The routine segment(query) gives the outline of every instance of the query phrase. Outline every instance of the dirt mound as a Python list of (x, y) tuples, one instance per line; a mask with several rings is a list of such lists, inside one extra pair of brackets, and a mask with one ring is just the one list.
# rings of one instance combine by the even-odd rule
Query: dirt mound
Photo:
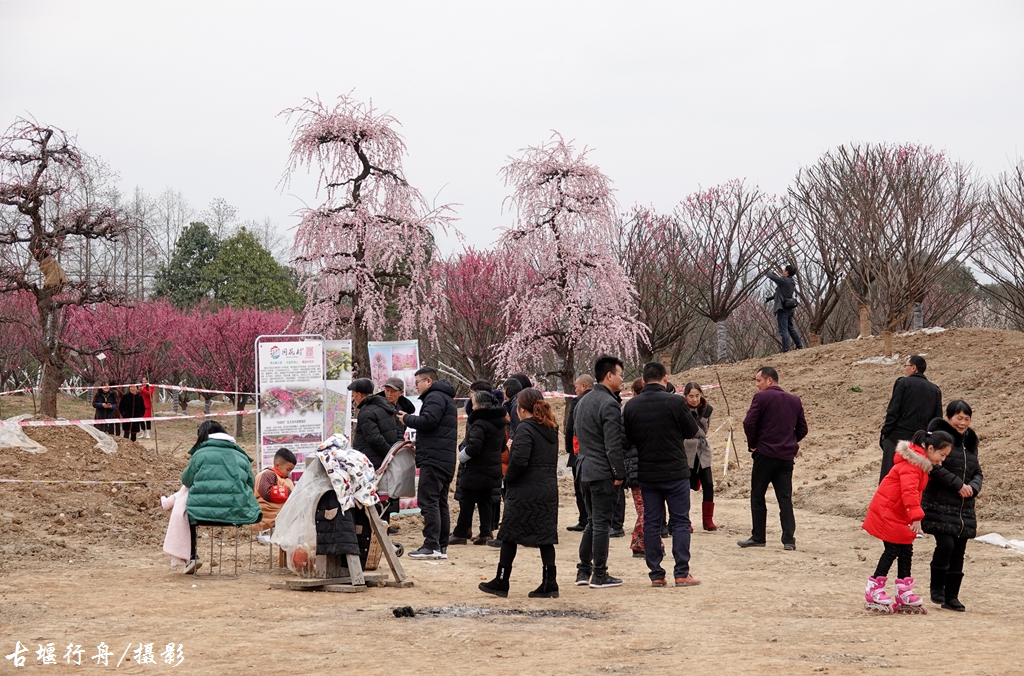
[[(0, 530), (10, 534), (0, 546), (0, 567), (9, 568), (29, 565), (32, 559), (83, 559), (89, 556), (90, 545), (104, 543), (132, 547), (140, 545), (159, 548), (165, 531), (166, 513), (160, 508), (159, 497), (174, 492), (180, 485), (180, 475), (188, 461), (184, 455), (160, 454), (136, 442), (118, 437), (118, 453), (106, 454), (96, 447), (96, 441), (82, 429), (73, 426), (24, 428), (27, 436), (47, 447), (48, 452), (36, 454), (13, 450), (4, 452), (2, 478), (32, 482), (6, 484), (8, 498), (0, 509)], [(91, 483), (112, 481), (135, 482), (126, 484)]]
[[(827, 514), (862, 517), (877, 485), (880, 462), (879, 433), (895, 379), (903, 375), (902, 358), (884, 362), (882, 339), (871, 337), (771, 356), (767, 359), (693, 369), (670, 378), (678, 386), (692, 379), (702, 384), (716, 384), (719, 375), (723, 386), (705, 393), (715, 409), (712, 430), (726, 421), (726, 397), (730, 405), (741, 467), (729, 470), (727, 483), (722, 481), (727, 425), (712, 436), (715, 459), (715, 477), (724, 496), (748, 497), (750, 461), (741, 424), (755, 390), (753, 378), (759, 365), (768, 364), (779, 370), (781, 387), (802, 397), (810, 431), (801, 448), (794, 475), (795, 504)], [(899, 355), (922, 354), (928, 359), (927, 377), (942, 388), (944, 404), (959, 397), (968, 401), (974, 410), (972, 426), (981, 439), (979, 452), (985, 483), (976, 503), (980, 519), (1016, 519), (1024, 514), (1024, 464), (1020, 455), (1024, 432), (1015, 422), (1024, 408), (1024, 393), (1018, 388), (1016, 372), (1024, 361), (1024, 333), (987, 329), (957, 329), (940, 332), (905, 334), (894, 338), (894, 349)]]

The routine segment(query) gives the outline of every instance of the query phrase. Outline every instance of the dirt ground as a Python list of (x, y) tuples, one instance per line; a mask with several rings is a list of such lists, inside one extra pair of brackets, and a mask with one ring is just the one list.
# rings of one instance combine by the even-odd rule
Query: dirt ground
[[(621, 588), (598, 590), (572, 586), (579, 534), (564, 532), (557, 548), (561, 598), (535, 601), (526, 596), (540, 581), (538, 552), (522, 548), (511, 577), (512, 593), (504, 600), (478, 593), (476, 583), (493, 576), (498, 551), (487, 547), (452, 547), (445, 563), (402, 560), (415, 588), (372, 588), (360, 594), (271, 590), (275, 576), (244, 573), (236, 580), (197, 580), (172, 571), (160, 549), (167, 517), (154, 499), (173, 491), (195, 423), (164, 424), (159, 455), (150, 441), (123, 443), (116, 458), (95, 451), (71, 429), (52, 443), (51, 452), (38, 456), (1, 450), (0, 478), (145, 479), (148, 485), (108, 486), (5, 484), (0, 520), (0, 657), (12, 653), (17, 640), (30, 648), (26, 668), (64, 673), (96, 668), (90, 659), (101, 641), (114, 653), (111, 669), (128, 644), (153, 643), (158, 665), (120, 664), (130, 674), (169, 670), (159, 653), (172, 641), (184, 649), (180, 672), (235, 674), (270, 668), (313, 673), (356, 668), (365, 673), (607, 673), (852, 674), (883, 667), (894, 673), (1024, 674), (1024, 663), (1013, 652), (1023, 617), (1024, 556), (970, 542), (961, 599), (969, 609), (962, 615), (928, 604), (927, 616), (872, 616), (861, 610), (864, 583), (881, 551), (880, 543), (860, 530), (860, 520), (877, 480), (878, 430), (899, 365), (853, 364), (881, 353), (880, 339), (815, 348), (773, 358), (784, 387), (803, 397), (811, 430), (795, 469), (798, 551), (782, 552), (777, 518), (769, 518), (769, 547), (742, 551), (734, 542), (750, 534), (747, 492), (749, 461), (745, 451), (723, 482), (724, 427), (715, 436), (718, 532), (694, 532), (692, 570), (705, 584), (689, 589), (651, 589), (643, 561), (631, 558), (627, 538), (612, 540), (610, 571), (626, 580)], [(897, 353), (926, 352), (929, 377), (943, 388), (945, 401), (961, 395), (974, 406), (986, 484), (979, 498), (980, 530), (1023, 540), (1019, 413), (1024, 398), (1012, 373), (1024, 358), (1024, 337), (1017, 332), (963, 330), (896, 338)], [(718, 367), (737, 426), (753, 394), (753, 362)], [(925, 593), (932, 540), (928, 536), (916, 543), (914, 569)], [(560, 525), (576, 521), (569, 478), (562, 478)], [(397, 542), (419, 545), (418, 518), (403, 515)], [(34, 660), (37, 645), (54, 642), (58, 665), (44, 667)], [(673, 376), (673, 381), (718, 382), (713, 368)], [(708, 393), (716, 411), (713, 427), (727, 418), (722, 388)], [(68, 642), (83, 647), (82, 667), (63, 663)], [(394, 618), (392, 608), (409, 605), (419, 612), (415, 618)], [(4, 399), (3, 416), (12, 416), (18, 403)], [(72, 416), (78, 404), (62, 401), (62, 415)], [(0, 673), (14, 673), (11, 661), (0, 659)], [(248, 544), (242, 541), (242, 565), (247, 564)]]

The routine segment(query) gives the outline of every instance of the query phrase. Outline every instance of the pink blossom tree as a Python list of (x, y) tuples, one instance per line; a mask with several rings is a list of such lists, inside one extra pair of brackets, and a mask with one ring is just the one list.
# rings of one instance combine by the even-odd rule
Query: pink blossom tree
[(7, 294), (0, 301), (0, 390), (15, 389), (32, 384), (31, 372), (37, 356), (32, 349), (34, 330), (38, 327), (37, 310), (34, 298), (29, 292), (21, 291)]
[[(116, 383), (140, 382), (144, 376), (154, 383), (162, 382), (175, 371), (183, 349), (175, 339), (176, 328), (184, 319), (181, 313), (167, 301), (159, 300), (128, 306), (119, 306), (105, 303), (92, 306), (70, 308), (65, 334), (69, 342), (79, 347), (81, 351), (72, 352), (68, 360), (73, 369), (90, 384), (109, 378)], [(105, 360), (96, 359), (98, 353), (104, 353)]]
[(121, 243), (136, 228), (121, 210), (99, 200), (84, 156), (75, 144), (75, 139), (62, 130), (19, 118), (0, 138), (0, 295), (26, 291), (34, 297), (37, 311), (37, 324), (33, 329), (33, 344), (38, 351), (42, 368), (40, 413), (53, 418), (57, 413), (57, 392), (64, 379), (69, 345), (62, 340), (67, 308), (117, 300), (124, 297), (101, 278), (88, 276), (80, 262), (86, 260), (92, 242)]
[(676, 214), (687, 228), (689, 245), (685, 249), (696, 280), (693, 296), (697, 312), (717, 325), (717, 361), (728, 359), (729, 337), (726, 322), (731, 314), (756, 290), (764, 268), (778, 246), (783, 229), (774, 200), (755, 187), (747, 187), (741, 180), (733, 180), (721, 185), (691, 194), (678, 206)]
[(350, 335), (353, 341), (353, 368), (355, 376), (369, 376), (368, 340), (381, 337), (387, 325), (389, 308), (398, 316), (397, 329), (407, 335), (421, 333), (433, 339), (439, 303), (430, 286), (430, 264), (435, 248), (434, 229), (447, 230), (452, 219), (449, 206), (430, 209), (419, 192), (406, 181), (402, 164), (406, 149), (394, 118), (345, 95), (332, 107), (312, 98), (282, 114), (295, 119), (290, 158), (284, 181), (301, 168), (318, 172), (318, 194), (326, 198), (319, 206), (302, 210), (295, 240), (294, 260), (308, 277), (303, 289), (307, 298), (303, 330), (335, 337)]
[[(253, 392), (255, 388), (255, 361), (254, 342), (259, 335), (298, 333), (295, 318), (291, 311), (227, 307), (213, 308), (208, 306), (189, 313), (191, 321), (188, 339), (181, 347), (191, 379), (197, 387), (232, 391)], [(250, 395), (235, 395), (236, 410), (242, 410), (247, 402), (253, 399)], [(242, 435), (242, 420), (240, 415), (235, 421), (235, 437)]]
[(548, 143), (524, 149), (501, 170), (505, 182), (513, 191), (506, 201), (515, 211), (515, 224), (503, 232), (499, 247), (510, 263), (510, 280), (516, 293), (505, 302), (506, 320), (518, 322), (498, 349), (496, 363), (500, 372), (542, 367), (552, 355), (557, 360), (549, 374), (560, 376), (564, 390), (571, 392), (579, 359), (601, 352), (613, 352), (634, 359), (638, 342), (645, 340), (646, 327), (639, 321), (633, 286), (615, 257), (616, 213), (610, 179), (587, 159), (587, 149), (579, 153), (556, 132)]
[(514, 279), (505, 256), (500, 251), (468, 249), (440, 261), (435, 266), (435, 284), (443, 300), (445, 320), (437, 326), (436, 364), (464, 385), (482, 379), (493, 383), (496, 377), (495, 360), (498, 348), (517, 325), (517, 317), (499, 311), (515, 293)]

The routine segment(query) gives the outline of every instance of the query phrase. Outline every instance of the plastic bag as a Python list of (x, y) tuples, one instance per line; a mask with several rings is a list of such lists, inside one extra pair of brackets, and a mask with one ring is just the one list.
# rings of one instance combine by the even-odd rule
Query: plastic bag
[(107, 454), (112, 454), (117, 452), (117, 441), (109, 435), (99, 430), (94, 425), (81, 424), (76, 427), (78, 427), (86, 432), (96, 440), (97, 442), (95, 447)]
[(287, 565), (292, 572), (301, 577), (314, 577), (313, 565), (316, 549), (316, 532), (315, 513), (317, 504), (321, 496), (326, 492), (334, 490), (322, 464), (315, 455), (311, 455), (301, 477), (277, 516), (271, 542), (279, 546), (286, 551)]
[[(47, 452), (47, 448), (27, 436), (24, 432), (23, 428), (19, 426), (0, 426), (0, 448), (15, 448), (32, 453), (43, 453)], [(33, 417), (33, 414), (22, 414), (3, 421), (9, 423), (16, 423)]]
[(400, 440), (390, 450), (382, 466), (378, 480), (377, 491), (379, 495), (386, 495), (390, 498), (407, 498), (416, 496), (415, 449), (411, 444)]

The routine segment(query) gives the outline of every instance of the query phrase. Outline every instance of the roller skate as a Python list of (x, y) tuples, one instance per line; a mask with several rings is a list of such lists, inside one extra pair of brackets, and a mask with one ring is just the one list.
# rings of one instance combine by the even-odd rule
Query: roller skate
[(926, 614), (926, 610), (924, 606), (921, 598), (913, 593), (913, 587), (915, 580), (911, 577), (896, 580), (896, 584), (897, 592), (895, 602), (895, 612), (909, 614)]
[(869, 611), (881, 614), (889, 614), (893, 613), (893, 602), (886, 592), (885, 587), (887, 582), (887, 578), (883, 576), (877, 577), (869, 577), (865, 592), (865, 601), (864, 608)]

